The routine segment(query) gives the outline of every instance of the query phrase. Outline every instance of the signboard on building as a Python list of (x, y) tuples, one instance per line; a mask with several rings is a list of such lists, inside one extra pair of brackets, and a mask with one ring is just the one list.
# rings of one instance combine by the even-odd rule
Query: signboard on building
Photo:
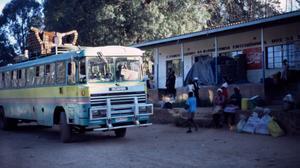
[(247, 62), (247, 68), (248, 70), (261, 69), (262, 67), (262, 55), (261, 48), (259, 47), (255, 48), (252, 48), (244, 49), (243, 52), (246, 56)]

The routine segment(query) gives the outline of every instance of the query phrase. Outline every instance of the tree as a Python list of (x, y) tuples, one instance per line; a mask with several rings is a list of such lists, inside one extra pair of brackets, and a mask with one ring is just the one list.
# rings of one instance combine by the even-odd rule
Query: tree
[(277, 10), (280, 3), (279, 0), (205, 0), (205, 3), (208, 9), (211, 14), (212, 18), (208, 23), (209, 26), (214, 26), (226, 23), (238, 22), (243, 21), (247, 21), (263, 17), (270, 16), (274, 15), (279, 13), (279, 11)]
[(200, 30), (205, 26), (205, 21), (209, 15), (198, 0), (184, 0), (180, 1), (166, 0), (134, 0), (130, 1), (124, 0), (113, 0), (107, 1), (103, 0), (97, 1), (87, 0), (83, 1), (77, 0), (46, 0), (44, 4), (45, 20), (46, 29), (57, 31), (68, 31), (72, 29), (78, 30), (79, 34), (79, 44), (84, 45), (110, 45), (114, 44), (121, 45), (128, 45), (146, 40), (150, 40)]
[(10, 63), (13, 63), (13, 59), (16, 54), (15, 53), (12, 45), (10, 45), (9, 41), (5, 33), (7, 32), (3, 29), (4, 21), (4, 19), (2, 15), (0, 17), (0, 66), (2, 66), (6, 65)]
[(9, 37), (10, 43), (15, 43), (13, 46), (16, 52), (19, 53), (23, 53), (26, 46), (26, 41), (29, 30), (31, 26), (40, 27), (41, 27), (43, 22), (42, 13), (42, 6), (35, 0), (13, 0), (7, 4), (4, 8), (2, 12), (2, 19), (1, 24), (2, 22), (1, 28), (3, 32), (4, 30)]
[(6, 65), (10, 63), (13, 63), (13, 59), (16, 55), (13, 48), (9, 43), (9, 41), (3, 32), (1, 30), (0, 37), (0, 66), (2, 66)]

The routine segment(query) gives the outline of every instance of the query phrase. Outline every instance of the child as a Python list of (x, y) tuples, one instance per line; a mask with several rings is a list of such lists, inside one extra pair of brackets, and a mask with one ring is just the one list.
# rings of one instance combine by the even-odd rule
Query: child
[(191, 133), (193, 131), (191, 130), (192, 124), (195, 128), (195, 132), (196, 131), (198, 130), (197, 126), (194, 121), (194, 117), (196, 110), (197, 105), (196, 100), (196, 99), (193, 94), (193, 92), (189, 92), (189, 96), (186, 102), (186, 104), (188, 107), (188, 121), (187, 119), (189, 129), (188, 129), (187, 133)]

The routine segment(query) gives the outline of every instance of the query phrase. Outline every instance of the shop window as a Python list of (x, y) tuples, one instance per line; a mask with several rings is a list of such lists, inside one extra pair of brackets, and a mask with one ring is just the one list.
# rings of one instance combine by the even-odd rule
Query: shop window
[[(175, 72), (175, 76), (178, 77), (182, 76), (181, 65), (181, 59), (176, 59), (174, 60), (170, 60), (166, 61), (166, 69), (167, 67), (166, 71), (167, 73), (171, 70), (173, 70)], [(169, 75), (167, 74), (166, 74), (167, 76)]]
[(294, 44), (285, 44), (283, 45), (279, 45), (267, 47), (267, 68), (271, 69), (278, 68), (282, 68), (282, 64), (283, 60), (287, 59), (289, 64), (291, 67), (295, 65)]

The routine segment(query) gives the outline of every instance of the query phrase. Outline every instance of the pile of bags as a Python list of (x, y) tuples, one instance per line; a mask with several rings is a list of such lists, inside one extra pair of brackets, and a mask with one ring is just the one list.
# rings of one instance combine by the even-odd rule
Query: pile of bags
[(254, 134), (254, 133), (259, 134), (267, 135), (271, 135), (274, 137), (278, 137), (283, 135), (285, 133), (284, 132), (280, 127), (273, 117), (270, 116), (270, 109), (257, 107), (252, 113), (250, 117), (247, 120), (245, 117), (241, 117), (241, 119), (237, 125), (237, 132), (244, 132)]

